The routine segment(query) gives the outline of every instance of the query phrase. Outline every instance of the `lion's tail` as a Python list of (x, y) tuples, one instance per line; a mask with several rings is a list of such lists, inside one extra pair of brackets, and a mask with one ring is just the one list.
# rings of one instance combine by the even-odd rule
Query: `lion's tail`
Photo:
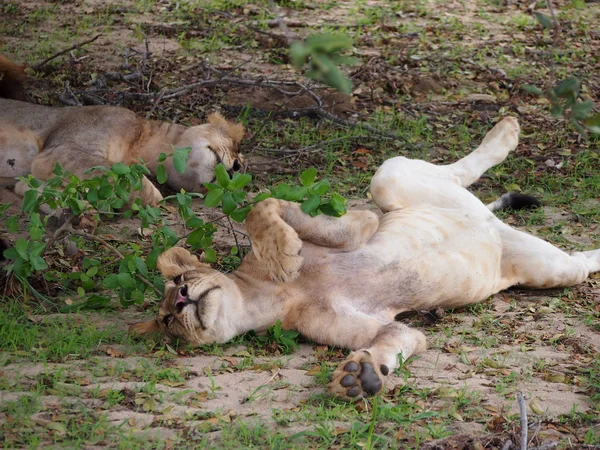
[(4, 56), (0, 54), (0, 98), (19, 100), (25, 100), (25, 96), (24, 83), (26, 79), (25, 67), (13, 62)]
[(512, 209), (516, 210), (537, 208), (541, 206), (541, 202), (539, 200), (532, 196), (515, 192), (511, 192), (503, 195), (498, 199), (493, 202), (486, 205), (490, 211), (496, 211), (504, 209)]

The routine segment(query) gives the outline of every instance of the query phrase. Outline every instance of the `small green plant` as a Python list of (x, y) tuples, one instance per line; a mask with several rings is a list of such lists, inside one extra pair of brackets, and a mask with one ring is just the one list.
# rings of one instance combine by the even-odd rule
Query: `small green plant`
[(268, 329), (266, 335), (257, 335), (253, 332), (250, 332), (246, 335), (250, 340), (255, 342), (261, 346), (266, 346), (270, 344), (274, 345), (282, 354), (289, 354), (294, 352), (298, 347), (298, 339), (300, 334), (296, 331), (292, 330), (283, 330), (281, 321), (277, 320), (275, 324)]

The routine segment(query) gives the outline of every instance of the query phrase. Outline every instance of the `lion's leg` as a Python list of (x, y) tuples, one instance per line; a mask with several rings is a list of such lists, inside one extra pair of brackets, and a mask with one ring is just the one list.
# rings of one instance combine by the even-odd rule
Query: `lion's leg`
[[(101, 172), (96, 171), (89, 173), (84, 173), (89, 169), (96, 166), (112, 167), (113, 163), (106, 159), (95, 155), (91, 155), (81, 151), (74, 150), (69, 147), (60, 145), (46, 150), (33, 159), (31, 166), (31, 172), (33, 176), (43, 181), (51, 179), (54, 175), (52, 172), (56, 164), (60, 163), (64, 169), (81, 178), (89, 178), (97, 175), (101, 175)], [(144, 176), (142, 179), (142, 192), (132, 192), (132, 198), (141, 197), (143, 205), (157, 206), (162, 199), (162, 196), (156, 187)]]
[(511, 286), (518, 285), (534, 288), (547, 288), (573, 286), (583, 282), (591, 273), (600, 271), (600, 250), (596, 250), (569, 254), (547, 242), (533, 236), (500, 223), (498, 228), (502, 241), (503, 248), (502, 261), (502, 284), (498, 289), (504, 289)]
[(519, 126), (515, 118), (506, 118), (499, 123), (488, 133), (479, 147), (466, 157), (451, 165), (439, 166), (420, 160), (412, 160), (402, 157), (396, 157), (385, 161), (372, 178), (370, 190), (373, 200), (384, 213), (412, 206), (430, 205), (439, 207), (475, 211), (480, 210), (486, 217), (490, 216), (481, 209), (486, 207), (465, 188), (476, 180), (489, 168), (503, 161), (509, 152), (515, 148), (518, 142)]
[(339, 219), (323, 215), (312, 217), (302, 211), (299, 204), (271, 198), (258, 203), (248, 216), (245, 223), (252, 240), (253, 251), (258, 260), (268, 271), (272, 279), (286, 281), (296, 277), (302, 263), (302, 258), (299, 253), (302, 247), (302, 241), (307, 241), (320, 246), (346, 251), (354, 250), (366, 242), (376, 232), (379, 222), (377, 216), (369, 211), (350, 211)]
[(317, 342), (354, 350), (342, 364), (334, 371), (329, 387), (330, 392), (341, 398), (348, 399), (377, 394), (383, 387), (382, 377), (398, 367), (398, 353), (406, 360), (412, 355), (424, 351), (426, 347), (426, 339), (422, 333), (401, 323), (368, 315), (347, 307), (342, 311), (336, 310), (335, 306), (301, 304), (287, 313), (284, 319), (283, 326), (297, 331)]
[(478, 148), (457, 162), (443, 167), (451, 170), (454, 175), (459, 178), (462, 186), (466, 188), (482, 176), (488, 169), (504, 161), (510, 152), (517, 148), (520, 128), (517, 119), (513, 117), (506, 117), (492, 128), (486, 135)]

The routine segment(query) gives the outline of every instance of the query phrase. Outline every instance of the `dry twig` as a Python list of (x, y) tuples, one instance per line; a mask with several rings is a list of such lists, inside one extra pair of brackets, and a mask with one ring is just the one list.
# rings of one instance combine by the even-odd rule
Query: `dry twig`
[(528, 423), (526, 407), (525, 399), (522, 393), (518, 391), (517, 398), (519, 406), (520, 412), (521, 439), (521, 450), (527, 450), (528, 442)]
[(77, 49), (83, 46), (93, 42), (103, 35), (99, 34), (85, 41), (81, 42), (66, 49), (58, 52), (49, 57), (36, 65), (32, 66), (33, 69), (37, 71), (49, 62), (66, 53), (75, 49)]

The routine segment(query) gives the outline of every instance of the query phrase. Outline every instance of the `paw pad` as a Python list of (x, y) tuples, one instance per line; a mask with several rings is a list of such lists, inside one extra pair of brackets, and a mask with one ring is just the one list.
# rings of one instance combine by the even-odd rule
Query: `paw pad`
[(347, 399), (351, 399), (369, 397), (376, 395), (383, 387), (383, 383), (381, 379), (381, 374), (387, 375), (390, 369), (385, 365), (381, 365), (378, 372), (372, 361), (371, 354), (364, 352), (353, 356), (353, 360), (342, 363), (334, 373), (330, 385), (330, 391), (339, 397)]

